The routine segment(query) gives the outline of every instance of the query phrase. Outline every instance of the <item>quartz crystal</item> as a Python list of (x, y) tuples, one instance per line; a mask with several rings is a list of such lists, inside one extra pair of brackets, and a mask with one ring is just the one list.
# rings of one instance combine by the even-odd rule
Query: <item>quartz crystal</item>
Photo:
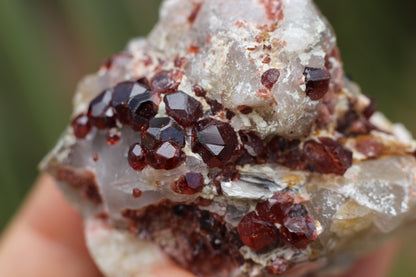
[(347, 268), (356, 257), (415, 221), (416, 203), (416, 143), (403, 125), (390, 123), (376, 108), (374, 100), (361, 93), (357, 85), (344, 76), (341, 59), (332, 29), (311, 0), (165, 0), (161, 7), (159, 22), (147, 38), (133, 39), (122, 53), (112, 56), (97, 72), (81, 81), (75, 95), (72, 122), (53, 151), (42, 161), (41, 168), (54, 176), (68, 199), (78, 207), (84, 218), (87, 245), (98, 266), (106, 276), (151, 276), (151, 268), (172, 262), (200, 277), (257, 276), (302, 276), (309, 273), (332, 274)]

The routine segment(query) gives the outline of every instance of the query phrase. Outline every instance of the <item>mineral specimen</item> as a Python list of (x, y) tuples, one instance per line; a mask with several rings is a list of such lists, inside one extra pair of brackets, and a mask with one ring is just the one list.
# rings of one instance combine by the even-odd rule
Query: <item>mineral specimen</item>
[(300, 276), (311, 272), (332, 273), (348, 266), (361, 251), (366, 250), (415, 220), (416, 202), (416, 143), (401, 124), (392, 124), (376, 110), (374, 101), (361, 93), (356, 84), (344, 77), (340, 57), (331, 28), (310, 0), (165, 0), (161, 7), (160, 21), (148, 37), (132, 40), (124, 52), (114, 56), (100, 67), (99, 72), (82, 80), (75, 95), (73, 120), (56, 147), (43, 161), (41, 168), (55, 176), (66, 195), (84, 215), (87, 244), (96, 263), (106, 276), (150, 276), (152, 267), (165, 263), (169, 259), (198, 276)]

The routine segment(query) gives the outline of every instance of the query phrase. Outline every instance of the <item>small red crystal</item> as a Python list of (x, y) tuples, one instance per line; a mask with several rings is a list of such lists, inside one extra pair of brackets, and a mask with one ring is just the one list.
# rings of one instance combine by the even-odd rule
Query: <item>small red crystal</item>
[(118, 130), (114, 130), (112, 129), (108, 131), (106, 135), (107, 144), (110, 145), (115, 145), (120, 141), (121, 137), (120, 132)]
[(214, 99), (206, 99), (208, 105), (210, 106), (212, 114), (215, 114), (219, 112), (224, 109), (223, 105), (216, 100)]
[(277, 223), (281, 224), (293, 205), (294, 200), (292, 196), (285, 192), (281, 191), (274, 194), (273, 197), (265, 201), (257, 203), (256, 210), (261, 219), (271, 223)]
[(243, 114), (251, 114), (249, 113), (253, 112), (253, 108), (249, 106), (243, 105), (239, 105), (241, 106), (237, 106), (237, 109)]
[(142, 132), (142, 146), (149, 150), (153, 149), (156, 144), (161, 142), (168, 141), (173, 141), (182, 148), (185, 144), (185, 137), (183, 128), (178, 125), (172, 118), (168, 117), (158, 117), (153, 119), (149, 122), (149, 126), (146, 132)]
[(305, 154), (305, 157), (308, 164), (312, 169), (318, 172), (326, 174), (332, 173), (340, 175), (343, 175), (346, 171), (352, 164), (352, 152), (344, 148), (342, 144), (330, 138), (324, 137), (320, 137), (319, 141), (313, 140), (307, 141), (304, 145), (303, 149)]
[(179, 166), (184, 162), (186, 157), (180, 146), (175, 143), (171, 141), (168, 141), (161, 143), (155, 147), (153, 151), (149, 151), (146, 155), (146, 162), (151, 166), (156, 169), (164, 169), (169, 170), (175, 168)]
[(202, 174), (189, 172), (179, 178), (172, 186), (172, 190), (176, 192), (177, 193), (183, 194), (190, 195), (200, 192), (204, 187), (204, 179)]
[(312, 100), (318, 100), (324, 97), (324, 95), (328, 92), (331, 76), (326, 69), (306, 67), (304, 72), (306, 88), (306, 95)]
[(359, 152), (363, 154), (368, 158), (376, 158), (380, 156), (382, 154), (383, 146), (377, 139), (370, 137), (365, 136), (365, 137), (358, 138), (356, 144), (356, 148)]
[(196, 96), (205, 98), (206, 96), (206, 92), (202, 87), (198, 85), (194, 85), (192, 88), (192, 89)]
[(232, 157), (238, 145), (238, 140), (233, 128), (229, 124), (210, 118), (202, 119), (193, 129), (192, 134), (192, 151), (201, 155), (203, 160), (210, 168), (215, 167), (220, 167), (228, 162)]
[(377, 109), (377, 106), (375, 100), (371, 97), (367, 95), (370, 101), (369, 105), (367, 106), (363, 112), (363, 115), (368, 119), (374, 114)]
[(91, 125), (88, 116), (85, 114), (81, 114), (79, 115), (73, 119), (72, 124), (73, 131), (76, 138), (77, 137), (79, 139), (84, 139), (88, 134), (91, 130)]
[(139, 189), (137, 188), (133, 188), (132, 193), (133, 197), (136, 198), (140, 198), (142, 196), (143, 192)]
[(88, 110), (88, 116), (92, 125), (100, 129), (104, 129), (114, 127), (116, 124), (115, 112), (112, 107), (109, 106), (111, 100), (112, 94), (112, 90), (106, 90), (101, 93), (95, 98), (91, 101)]
[(183, 74), (183, 72), (178, 70), (172, 70), (168, 71), (164, 70), (166, 71), (161, 71), (156, 74), (151, 80), (150, 84), (153, 91), (157, 93), (171, 93), (177, 91), (178, 88), (182, 80)]
[(144, 150), (139, 143), (136, 143), (131, 146), (128, 152), (128, 159), (129, 165), (135, 170), (139, 170), (137, 171), (144, 169), (146, 166), (145, 158), (145, 154)]
[(278, 243), (279, 237), (279, 232), (275, 225), (265, 221), (261, 220), (254, 212), (250, 212), (241, 220), (238, 226), (238, 229), (242, 242), (249, 247), (255, 250), (259, 250), (272, 245)]
[(169, 116), (173, 117), (179, 124), (185, 127), (193, 126), (199, 119), (203, 115), (203, 111), (201, 103), (199, 101), (182, 91), (178, 91), (165, 96), (163, 100), (165, 102), (166, 112)]
[(272, 89), (275, 84), (278, 80), (280, 76), (280, 73), (278, 69), (274, 68), (273, 68), (264, 72), (261, 77), (261, 82), (268, 90)]
[(316, 240), (318, 236), (314, 220), (312, 216), (308, 215), (302, 217), (288, 217), (284, 220), (283, 225), (280, 230), (282, 237), (285, 241), (299, 249), (303, 249), (307, 247), (311, 243)]
[(239, 130), (239, 135), (244, 148), (250, 156), (256, 157), (260, 156), (264, 151), (264, 148), (263, 143), (260, 137), (255, 134), (254, 132), (250, 131)]

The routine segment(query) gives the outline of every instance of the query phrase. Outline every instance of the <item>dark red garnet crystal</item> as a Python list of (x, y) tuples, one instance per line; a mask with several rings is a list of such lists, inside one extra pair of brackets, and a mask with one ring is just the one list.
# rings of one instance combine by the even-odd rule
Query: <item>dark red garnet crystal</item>
[(73, 119), (72, 124), (73, 131), (76, 138), (77, 137), (79, 139), (84, 139), (88, 134), (91, 130), (91, 125), (88, 116), (84, 114), (81, 114), (79, 115)]
[(178, 70), (172, 70), (168, 71), (164, 70), (166, 71), (161, 71), (157, 73), (156, 74), (152, 79), (150, 84), (153, 91), (157, 93), (171, 93), (176, 92), (182, 80), (183, 74), (183, 72)]
[(169, 94), (164, 97), (164, 101), (166, 106), (166, 113), (170, 116), (174, 118), (179, 124), (185, 127), (193, 126), (199, 119), (203, 115), (203, 111), (201, 103), (199, 101), (182, 91), (178, 91), (171, 94)]
[(259, 250), (264, 248), (278, 243), (279, 237), (279, 232), (275, 225), (265, 221), (261, 219), (257, 216), (255, 212), (250, 212), (241, 220), (238, 226), (238, 229), (242, 242), (249, 247), (255, 250)]
[(297, 248), (302, 249), (306, 248), (309, 244), (316, 240), (318, 236), (315, 224), (313, 217), (307, 214), (306, 216), (296, 217), (292, 217), (288, 216), (284, 221), (280, 231), (283, 239), (290, 244)]
[(344, 148), (342, 144), (330, 138), (326, 137), (322, 137), (317, 140), (310, 140), (305, 143), (303, 148), (306, 160), (309, 166), (314, 170), (320, 173), (328, 174), (332, 173), (340, 175), (343, 175), (346, 171), (352, 164), (352, 152)]
[(261, 83), (268, 89), (272, 89), (275, 84), (278, 80), (280, 76), (280, 73), (278, 69), (273, 68), (264, 72), (261, 77)]
[(202, 174), (198, 173), (189, 172), (179, 178), (172, 186), (172, 190), (176, 192), (177, 193), (183, 194), (190, 195), (200, 192), (204, 187), (204, 179)]
[(146, 91), (146, 92), (136, 95), (130, 99), (128, 103), (129, 109), (132, 115), (132, 123), (133, 129), (138, 130), (147, 128), (150, 119), (151, 119), (157, 114), (160, 101), (159, 95), (150, 91)]
[(149, 127), (146, 132), (142, 133), (142, 145), (149, 150), (154, 148), (157, 143), (162, 142), (168, 141), (172, 141), (182, 148), (185, 144), (185, 137), (183, 128), (178, 125), (172, 118), (168, 117), (158, 117), (152, 119), (149, 123)]
[(109, 106), (110, 102), (112, 98), (112, 90), (105, 90), (96, 97), (91, 101), (88, 110), (88, 116), (92, 125), (100, 129), (104, 129), (114, 127), (116, 124), (115, 112), (113, 108)]
[(282, 191), (275, 193), (273, 197), (265, 201), (257, 203), (256, 209), (260, 218), (271, 223), (277, 223), (282, 224), (285, 218), (289, 212), (293, 205), (294, 200), (292, 196), (287, 193)]
[(146, 162), (152, 167), (156, 169), (163, 169), (168, 170), (173, 169), (179, 166), (184, 162), (186, 157), (184, 153), (181, 149), (181, 147), (174, 142), (171, 141), (161, 142), (161, 143), (157, 144), (153, 151), (149, 151), (146, 155)]
[(128, 159), (129, 165), (135, 170), (139, 170), (137, 171), (144, 169), (146, 166), (145, 158), (145, 154), (144, 150), (139, 143), (136, 143), (131, 146), (128, 152)]
[(306, 93), (308, 97), (312, 100), (318, 100), (324, 97), (324, 95), (328, 92), (331, 75), (329, 73), (326, 69), (306, 67), (304, 72), (306, 88)]
[(220, 167), (228, 162), (233, 156), (234, 152), (238, 146), (237, 136), (230, 124), (210, 118), (206, 118), (198, 122), (192, 131), (192, 151), (199, 154), (207, 165), (211, 168), (216, 167)]
[(146, 92), (150, 93), (149, 88), (144, 85), (137, 82), (129, 81), (123, 82), (118, 84), (114, 87), (111, 101), (111, 105), (116, 111), (117, 117), (121, 123), (129, 125), (131, 122), (131, 115), (130, 110), (128, 104), (130, 99), (136, 96)]

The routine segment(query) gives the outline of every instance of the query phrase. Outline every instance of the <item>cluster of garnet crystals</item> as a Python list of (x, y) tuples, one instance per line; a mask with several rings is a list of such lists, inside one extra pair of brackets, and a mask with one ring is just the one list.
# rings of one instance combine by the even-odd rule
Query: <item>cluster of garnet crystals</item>
[[(270, 250), (270, 248), (275, 248), (285, 242), (297, 248), (302, 249), (306, 248), (309, 244), (316, 240), (318, 236), (314, 218), (309, 214), (304, 205), (300, 204), (295, 204), (294, 193), (290, 192), (281, 191), (276, 193), (271, 199), (257, 203), (256, 210), (249, 213), (241, 220), (238, 226), (238, 230), (243, 243), (254, 250), (261, 252)], [(280, 225), (280, 230), (276, 227), (276, 223)]]
[[(161, 81), (159, 76), (155, 81), (149, 82), (143, 79), (136, 81), (128, 81), (117, 84), (114, 88), (105, 90), (91, 101), (87, 113), (77, 116), (72, 123), (75, 136), (81, 139), (85, 138), (94, 126), (99, 130), (108, 129), (107, 140), (110, 145), (116, 144), (119, 138), (115, 129), (121, 126), (130, 126), (133, 130), (140, 132), (139, 141), (131, 146), (128, 153), (128, 161), (131, 167), (136, 170), (142, 170), (148, 165), (156, 169), (170, 170), (179, 166), (185, 161), (186, 156), (183, 150), (188, 140), (193, 152), (199, 154), (209, 168), (220, 168), (233, 167), (237, 165), (271, 163), (280, 164), (295, 170), (306, 170), (343, 175), (352, 163), (352, 153), (335, 140), (324, 137), (314, 140), (305, 141), (302, 148), (300, 140), (287, 139), (277, 136), (261, 139), (255, 132), (242, 130), (237, 133), (229, 123), (211, 117), (221, 112), (231, 118), (234, 113), (228, 113), (217, 101), (207, 98), (202, 88), (195, 86), (193, 92), (211, 106), (211, 110), (204, 113), (201, 102), (184, 92), (175, 90), (171, 83), (167, 81)], [(157, 117), (160, 101), (164, 102), (167, 116)], [(239, 107), (245, 113), (253, 112), (250, 107)], [(162, 90), (162, 84), (166, 85), (166, 90)], [(314, 74), (312, 69), (309, 74)]]

